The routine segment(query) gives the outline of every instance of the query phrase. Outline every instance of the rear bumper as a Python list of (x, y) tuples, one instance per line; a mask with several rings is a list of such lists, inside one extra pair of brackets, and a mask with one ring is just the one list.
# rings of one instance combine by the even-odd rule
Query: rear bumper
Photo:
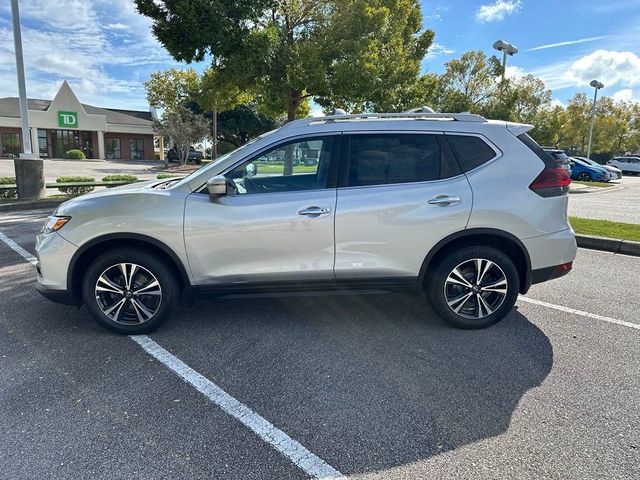
[(531, 275), (531, 284), (535, 284), (562, 277), (570, 272), (572, 268), (572, 263), (561, 265), (532, 270)]
[(35, 286), (36, 290), (43, 296), (49, 300), (58, 303), (68, 305), (78, 305), (80, 302), (70, 291), (66, 290), (55, 290), (43, 285), (38, 282)]

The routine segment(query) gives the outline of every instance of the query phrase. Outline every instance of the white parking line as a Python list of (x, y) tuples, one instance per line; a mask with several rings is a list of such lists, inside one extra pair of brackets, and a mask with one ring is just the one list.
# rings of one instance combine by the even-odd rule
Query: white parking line
[(343, 478), (341, 473), (311, 452), (302, 445), (245, 405), (230, 395), (214, 383), (196, 371), (148, 337), (143, 335), (129, 337), (148, 353), (201, 393), (228, 414), (239, 421), (314, 479), (328, 479)]
[(604, 316), (570, 308), (565, 306), (557, 305), (542, 301), (522, 296), (519, 296), (519, 300), (525, 302), (561, 311), (568, 313), (595, 319), (631, 328), (640, 330), (640, 324), (636, 324)]
[(38, 260), (26, 250), (24, 249), (14, 241), (6, 236), (0, 231), (0, 240), (4, 242), (8, 246), (20, 255), (26, 260), (35, 266)]

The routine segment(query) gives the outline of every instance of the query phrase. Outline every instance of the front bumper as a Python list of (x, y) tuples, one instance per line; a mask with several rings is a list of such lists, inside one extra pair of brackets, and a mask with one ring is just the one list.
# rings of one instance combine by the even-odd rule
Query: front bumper
[(52, 289), (38, 282), (37, 282), (35, 286), (36, 290), (43, 296), (49, 300), (58, 303), (68, 305), (76, 305), (80, 304), (80, 300), (72, 294), (74, 293), (67, 290), (58, 290)]
[(44, 234), (38, 235), (36, 242), (36, 247), (35, 251), (37, 260), (36, 268), (37, 272), (37, 279), (36, 288), (42, 295), (51, 300), (61, 303), (74, 303), (66, 297), (72, 297), (67, 280), (69, 266), (74, 254), (78, 250), (76, 246), (65, 239), (57, 233)]

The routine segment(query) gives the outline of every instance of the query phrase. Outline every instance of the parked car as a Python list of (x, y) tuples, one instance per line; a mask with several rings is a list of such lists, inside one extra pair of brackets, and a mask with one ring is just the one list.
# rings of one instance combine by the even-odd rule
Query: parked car
[[(180, 297), (221, 296), (263, 293), (383, 290), (425, 293), (435, 312), (452, 326), (469, 329), (485, 328), (508, 316), (519, 294), (525, 294), (531, 285), (567, 274), (576, 255), (576, 240), (567, 219), (569, 174), (527, 134), (532, 126), (494, 121), (472, 114), (417, 113), (344, 115), (297, 120), (264, 135), (183, 178), (128, 185), (77, 197), (60, 205), (46, 223), (37, 239), (37, 289), (46, 297), (59, 302), (85, 304), (89, 313), (103, 326), (121, 334), (138, 334), (156, 329), (177, 309)], [(302, 142), (318, 152), (316, 169), (276, 174), (251, 168), (273, 156), (297, 148)]]
[(618, 180), (622, 178), (622, 171), (615, 167), (608, 165), (602, 165), (591, 159), (584, 157), (573, 157), (586, 163), (594, 167), (599, 167), (603, 168), (608, 172), (609, 180)]
[(585, 181), (599, 181), (604, 182), (609, 181), (610, 178), (608, 172), (600, 166), (593, 166), (586, 162), (575, 157), (570, 157), (571, 178), (574, 180)]
[(615, 157), (607, 162), (607, 165), (617, 168), (621, 170), (623, 174), (640, 174), (640, 157), (621, 156), (619, 157)]
[[(188, 149), (187, 159), (187, 163), (192, 162), (196, 164), (201, 164), (204, 157), (203, 153), (197, 150), (192, 146)], [(179, 162), (179, 157), (177, 149), (175, 147), (168, 150), (167, 157), (170, 162)]]
[(563, 150), (552, 148), (544, 148), (544, 150), (556, 160), (557, 164), (566, 170), (570, 174), (571, 170), (569, 157), (567, 155)]

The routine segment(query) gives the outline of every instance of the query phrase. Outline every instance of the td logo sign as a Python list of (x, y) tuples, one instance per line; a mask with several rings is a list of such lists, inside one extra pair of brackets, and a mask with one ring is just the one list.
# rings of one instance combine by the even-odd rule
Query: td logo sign
[(78, 126), (77, 112), (59, 111), (58, 114), (58, 126), (68, 128), (77, 128)]

